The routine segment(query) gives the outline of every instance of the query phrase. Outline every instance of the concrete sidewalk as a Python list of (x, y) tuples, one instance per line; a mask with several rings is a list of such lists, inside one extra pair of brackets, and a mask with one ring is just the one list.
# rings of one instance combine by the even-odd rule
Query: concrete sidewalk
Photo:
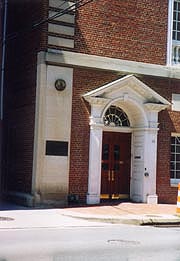
[(136, 225), (161, 224), (180, 224), (180, 215), (177, 215), (176, 210), (176, 205), (165, 204), (161, 204), (153, 205), (155, 204), (132, 203), (122, 203), (114, 205), (102, 206), (83, 207), (69, 208), (65, 210), (64, 215), (79, 218), (97, 221), (100, 221), (113, 223), (136, 224)]
[(0, 229), (20, 229), (43, 228), (51, 228), (79, 226), (90, 226), (103, 225), (104, 223), (109, 224), (127, 224), (142, 225), (165, 224), (171, 224), (173, 225), (180, 224), (180, 216), (176, 214), (176, 205), (172, 205), (162, 204), (155, 205), (131, 203), (121, 203), (117, 204), (92, 206), (49, 209), (32, 209), (24, 208), (16, 206), (12, 207), (12, 209), (8, 208), (8, 210), (0, 210)]

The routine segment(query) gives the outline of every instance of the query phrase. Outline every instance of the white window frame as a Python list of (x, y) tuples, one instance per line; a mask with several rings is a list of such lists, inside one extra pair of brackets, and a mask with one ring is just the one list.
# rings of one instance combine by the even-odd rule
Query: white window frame
[[(172, 35), (173, 23), (173, 13), (174, 1), (178, 1), (180, 2), (179, 0), (169, 0), (168, 13), (168, 31), (167, 48), (167, 65), (170, 66), (180, 66), (180, 63), (173, 63), (172, 59), (173, 43)], [(180, 46), (180, 41), (177, 41), (178, 45)]]
[[(180, 184), (180, 179), (174, 178), (170, 178), (171, 187), (172, 186), (177, 186), (178, 184), (179, 182)], [(171, 139), (173, 137), (179, 137), (180, 139), (180, 133), (172, 133), (171, 135)]]
[(168, 32), (167, 47), (167, 65), (169, 65), (170, 66), (172, 62), (172, 34), (173, 18), (173, 8), (174, 0), (169, 0), (168, 13)]

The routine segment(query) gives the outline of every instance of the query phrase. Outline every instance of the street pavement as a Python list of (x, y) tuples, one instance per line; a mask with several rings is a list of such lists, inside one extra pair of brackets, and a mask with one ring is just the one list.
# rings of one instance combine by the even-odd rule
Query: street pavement
[(17, 229), (40, 228), (53, 228), (60, 227), (77, 226), (81, 226), (94, 225), (102, 223), (130, 224), (137, 225), (157, 225), (162, 224), (175, 225), (180, 224), (180, 216), (176, 212), (176, 205), (164, 204), (146, 204), (140, 203), (122, 202), (115, 204), (107, 204), (109, 205), (102, 204), (94, 206), (73, 206), (66, 208), (42, 209), (36, 209), (28, 208), (7, 203), (0, 203), (0, 229)]

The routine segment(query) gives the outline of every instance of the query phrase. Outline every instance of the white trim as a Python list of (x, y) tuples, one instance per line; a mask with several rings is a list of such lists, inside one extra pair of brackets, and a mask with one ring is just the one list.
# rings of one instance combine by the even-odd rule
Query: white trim
[(167, 64), (169, 67), (172, 63), (172, 34), (173, 18), (173, 6), (174, 0), (169, 0), (168, 11), (168, 28), (167, 43)]
[[(116, 90), (125, 86), (128, 86), (136, 92), (142, 96), (147, 99), (150, 97), (153, 98), (153, 103), (150, 99), (149, 103), (144, 103), (146, 104), (167, 105), (167, 106), (171, 105), (171, 103), (160, 95), (134, 76), (135, 75), (127, 75), (122, 78), (118, 79), (98, 88), (83, 95), (84, 98), (87, 99), (90, 97), (92, 98), (101, 96), (98, 100), (104, 99), (108, 101), (107, 97), (105, 97), (104, 93), (109, 92), (112, 90)], [(117, 99), (118, 101), (120, 97), (116, 97), (116, 98), (109, 100), (108, 106), (112, 105), (111, 104), (116, 102)], [(121, 97), (122, 100), (128, 100), (129, 98), (127, 93), (124, 93)]]
[(46, 57), (46, 63), (52, 63), (58, 65), (74, 66), (104, 70), (112, 71), (117, 72), (121, 74), (136, 74), (154, 76), (167, 78), (171, 78), (180, 79), (180, 68), (175, 66), (171, 66), (152, 64), (145, 63), (125, 60), (106, 57), (93, 55), (89, 55), (85, 54), (66, 51), (52, 49), (48, 49), (48, 52), (45, 53)]
[(90, 130), (90, 134), (89, 157), (89, 168), (88, 187), (87, 200), (87, 204), (99, 204), (100, 200), (101, 179), (101, 163), (102, 143), (102, 129), (98, 128), (91, 128)]
[[(92, 96), (92, 97), (101, 95), (105, 92), (107, 91), (109, 92), (112, 88), (113, 90), (117, 89), (122, 86), (122, 87), (126, 84), (128, 84), (133, 90), (134, 88), (136, 92), (138, 89), (141, 94), (143, 88), (143, 95), (145, 96), (149, 96), (147, 95), (153, 96), (153, 98), (158, 100), (158, 102), (168, 105), (170, 105), (170, 103), (164, 98), (141, 81), (137, 79), (134, 75), (128, 75), (116, 80), (98, 88), (92, 91), (91, 91), (84, 95), (82, 96), (85, 97)], [(125, 101), (126, 98), (128, 98), (126, 94), (122, 97)], [(113, 100), (115, 101), (117, 98)]]
[(171, 137), (179, 137), (180, 135), (180, 133), (176, 133), (172, 132), (171, 135)]
[(171, 177), (170, 182), (171, 186), (174, 187), (178, 187), (179, 182), (180, 184), (180, 179), (172, 179)]

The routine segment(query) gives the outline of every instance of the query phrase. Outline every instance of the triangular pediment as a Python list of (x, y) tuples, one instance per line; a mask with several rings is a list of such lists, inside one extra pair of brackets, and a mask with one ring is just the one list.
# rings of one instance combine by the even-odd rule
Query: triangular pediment
[(98, 88), (83, 95), (84, 98), (91, 104), (95, 102), (96, 100), (96, 102), (105, 100), (112, 100), (117, 99), (122, 96), (129, 95), (136, 98), (139, 101), (143, 104), (156, 104), (168, 106), (170, 105), (170, 102), (168, 101), (148, 86), (138, 79), (133, 75), (128, 75), (117, 80), (113, 81)]

